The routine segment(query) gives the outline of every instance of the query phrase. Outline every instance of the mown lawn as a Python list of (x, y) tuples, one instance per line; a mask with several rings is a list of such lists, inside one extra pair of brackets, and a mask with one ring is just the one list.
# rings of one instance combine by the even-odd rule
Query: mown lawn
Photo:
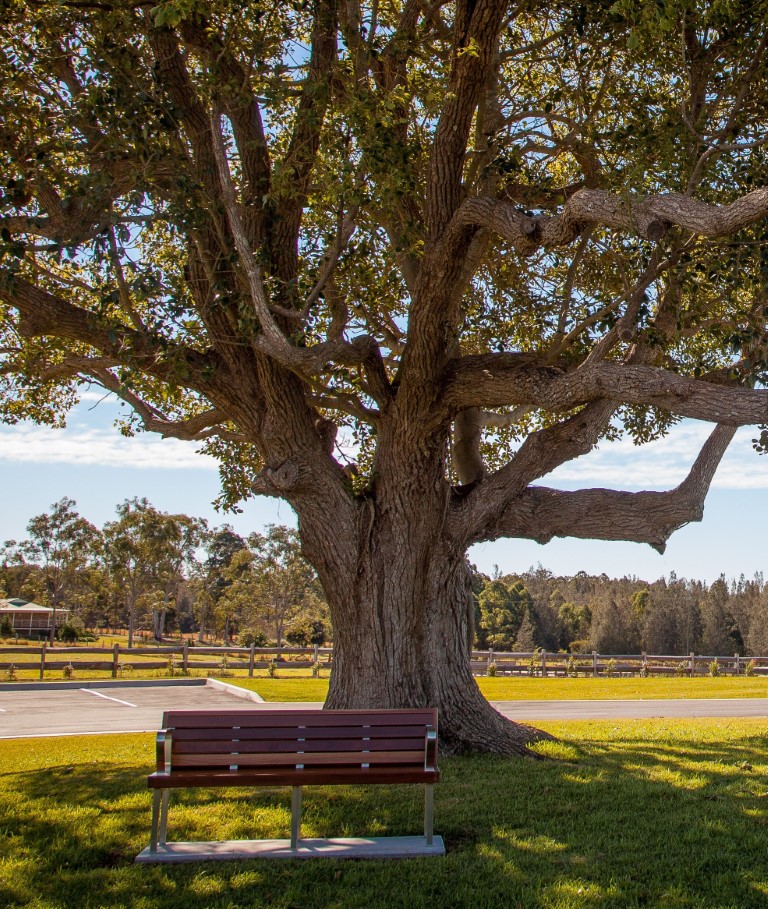
[[(422, 907), (574, 909), (578, 907), (671, 907), (748, 909), (768, 905), (768, 763), (763, 720), (547, 723), (561, 742), (540, 747), (551, 760), (525, 761), (495, 757), (442, 758), (443, 779), (436, 791), (436, 830), (446, 838), (446, 858), (372, 862), (283, 862), (255, 861), (177, 866), (134, 866), (131, 861), (148, 840), (150, 797), (144, 778), (153, 763), (153, 736), (143, 735), (0, 741), (0, 906), (42, 909), (171, 909), (348, 909), (418, 909)], [(305, 793), (304, 835), (405, 834), (419, 830), (422, 803), (419, 787), (309, 788)], [(286, 836), (289, 824), (289, 791), (203, 791), (175, 794), (171, 810), (171, 833), (178, 839)]]
[[(768, 678), (749, 676), (711, 678), (580, 678), (480, 677), (476, 680), (482, 692), (490, 700), (518, 700), (523, 699), (546, 700), (595, 699), (730, 698), (737, 697), (768, 698)], [(328, 680), (307, 678), (304, 674), (284, 671), (276, 678), (227, 678), (230, 683), (256, 691), (267, 701), (323, 701), (327, 695)]]

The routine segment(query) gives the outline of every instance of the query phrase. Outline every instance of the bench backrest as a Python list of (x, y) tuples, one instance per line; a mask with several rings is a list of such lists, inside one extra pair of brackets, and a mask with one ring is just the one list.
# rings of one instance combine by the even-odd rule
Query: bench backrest
[(160, 774), (171, 770), (254, 769), (371, 768), (396, 765), (404, 768), (437, 769), (437, 711), (432, 709), (372, 710), (300, 710), (166, 711), (163, 720), (164, 729), (158, 738), (157, 769)]

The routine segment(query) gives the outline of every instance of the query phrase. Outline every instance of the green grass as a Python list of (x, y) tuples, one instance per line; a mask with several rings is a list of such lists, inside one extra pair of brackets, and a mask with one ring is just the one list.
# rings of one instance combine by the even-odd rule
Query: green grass
[[(507, 909), (556, 909), (656, 907), (660, 909), (756, 909), (768, 904), (768, 769), (762, 720), (547, 723), (561, 741), (539, 746), (552, 760), (536, 762), (492, 757), (442, 758), (443, 778), (436, 793), (436, 830), (446, 838), (446, 858), (380, 862), (286, 862), (252, 861), (174, 866), (134, 866), (132, 860), (148, 840), (150, 797), (144, 779), (153, 762), (153, 737), (146, 735), (0, 741), (0, 904), (11, 909), (129, 909), (427, 909)], [(197, 790), (172, 796), (170, 832), (177, 839), (288, 836), (289, 790)], [(422, 804), (419, 787), (310, 787), (305, 793), (304, 835), (412, 834), (420, 829)]]
[(726, 698), (740, 697), (751, 698), (768, 698), (768, 680), (766, 676), (711, 677), (660, 677), (574, 678), (482, 677), (477, 680), (484, 695), (490, 700), (538, 699), (542, 700), (605, 699)]
[[(714, 678), (579, 678), (479, 677), (477, 681), (482, 692), (490, 700), (537, 700), (671, 698), (689, 698), (768, 697), (768, 678), (747, 676)], [(285, 671), (276, 678), (256, 677), (252, 679), (235, 677), (227, 679), (230, 683), (256, 691), (267, 701), (323, 701), (327, 693), (328, 680), (308, 678), (309, 672)]]

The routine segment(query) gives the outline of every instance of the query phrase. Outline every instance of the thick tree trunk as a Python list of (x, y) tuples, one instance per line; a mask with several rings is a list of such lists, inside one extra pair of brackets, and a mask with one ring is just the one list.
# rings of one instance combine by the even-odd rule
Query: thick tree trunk
[(368, 544), (360, 554), (352, 598), (334, 601), (332, 583), (327, 587), (334, 624), (334, 663), (326, 707), (330, 709), (357, 708), (396, 708), (434, 706), (439, 710), (440, 739), (445, 752), (485, 752), (531, 755), (526, 746), (549, 735), (508, 720), (491, 707), (479, 690), (470, 669), (472, 599), (469, 568), (463, 552), (451, 552), (442, 539), (431, 532), (428, 513), (415, 524), (408, 526), (399, 521), (374, 521), (364, 533)]

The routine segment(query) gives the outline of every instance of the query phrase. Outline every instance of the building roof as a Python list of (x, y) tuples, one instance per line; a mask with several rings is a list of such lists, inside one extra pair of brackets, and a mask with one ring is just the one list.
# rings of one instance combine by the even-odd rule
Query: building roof
[[(16, 614), (28, 612), (37, 613), (52, 613), (53, 609), (48, 607), (42, 606), (33, 602), (26, 601), (18, 598), (0, 599), (0, 613), (5, 614)], [(57, 612), (64, 612), (70, 610), (58, 609)]]

